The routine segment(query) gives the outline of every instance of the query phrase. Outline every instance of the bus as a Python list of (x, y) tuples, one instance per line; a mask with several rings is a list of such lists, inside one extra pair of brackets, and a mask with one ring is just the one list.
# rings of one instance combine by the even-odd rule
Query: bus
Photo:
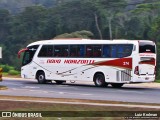
[[(0, 66), (0, 83), (2, 80), (2, 68)], [(0, 60), (2, 57), (2, 47), (0, 47)]]
[(31, 43), (27, 47), (23, 49), (18, 52), (18, 56), (20, 57), (21, 53), (24, 52), (23, 57), (21, 70), (21, 74), (22, 78), (26, 78), (37, 79), (39, 83), (43, 84), (49, 82), (54, 81), (58, 84), (61, 84), (67, 81), (77, 81), (86, 82), (93, 81), (95, 85), (99, 87), (103, 87), (109, 85), (116, 88), (122, 87), (124, 84), (131, 83), (140, 83), (153, 82), (155, 79), (156, 57), (156, 46), (153, 41), (145, 40), (102, 40), (80, 39), (54, 39), (52, 40), (44, 40)]

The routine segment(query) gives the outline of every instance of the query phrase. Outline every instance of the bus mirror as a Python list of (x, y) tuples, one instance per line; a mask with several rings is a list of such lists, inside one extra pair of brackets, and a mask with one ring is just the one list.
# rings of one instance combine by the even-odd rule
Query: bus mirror
[(21, 53), (26, 51), (27, 50), (29, 49), (27, 48), (23, 48), (25, 49), (21, 49), (18, 53), (18, 58), (20, 58)]

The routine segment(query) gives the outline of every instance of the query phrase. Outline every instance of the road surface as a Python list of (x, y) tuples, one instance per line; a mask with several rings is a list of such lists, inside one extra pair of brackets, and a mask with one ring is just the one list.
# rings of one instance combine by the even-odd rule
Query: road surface
[(116, 89), (109, 86), (105, 88), (96, 87), (93, 83), (67, 83), (59, 85), (58, 85), (54, 83), (42, 84), (38, 84), (36, 80), (24, 80), (13, 78), (15, 79), (5, 78), (4, 77), (3, 82), (0, 82), (0, 86), (2, 85), (7, 87), (9, 89), (4, 90), (0, 90), (0, 95), (22, 96), (40, 97), (57, 98), (68, 98), (97, 100), (109, 100), (114, 101), (131, 102), (150, 103), (160, 103), (160, 88), (151, 87), (137, 86), (136, 84), (130, 85), (125, 85), (121, 88)]

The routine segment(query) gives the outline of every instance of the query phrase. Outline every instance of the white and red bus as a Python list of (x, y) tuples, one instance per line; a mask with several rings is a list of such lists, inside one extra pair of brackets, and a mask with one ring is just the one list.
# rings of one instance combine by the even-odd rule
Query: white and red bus
[(28, 78), (37, 79), (39, 83), (45, 83), (53, 80), (57, 83), (60, 84), (67, 81), (93, 81), (96, 86), (106, 86), (110, 84), (114, 87), (122, 87), (126, 83), (136, 83), (153, 82), (155, 79), (156, 55), (156, 46), (153, 41), (143, 40), (95, 40), (83, 39), (79, 40), (75, 39), (59, 39), (57, 40), (47, 40), (39, 41), (29, 44), (26, 48), (19, 51), (19, 55), (24, 52), (21, 71), (21, 76), (24, 78)]

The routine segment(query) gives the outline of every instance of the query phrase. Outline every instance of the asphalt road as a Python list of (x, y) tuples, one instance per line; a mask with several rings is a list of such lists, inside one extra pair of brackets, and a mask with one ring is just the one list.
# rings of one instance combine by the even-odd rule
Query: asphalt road
[(95, 87), (93, 83), (67, 83), (59, 85), (58, 85), (54, 83), (42, 84), (38, 84), (36, 80), (24, 80), (16, 79), (5, 78), (0, 84), (1, 85), (8, 87), (8, 89), (6, 90), (0, 90), (0, 95), (22, 96), (42, 97), (55, 98), (69, 98), (97, 100), (108, 100), (115, 101), (132, 102), (151, 103), (160, 103), (160, 88), (150, 87), (151, 88), (141, 86), (131, 85), (125, 85), (121, 88), (116, 89), (109, 86), (105, 88)]

